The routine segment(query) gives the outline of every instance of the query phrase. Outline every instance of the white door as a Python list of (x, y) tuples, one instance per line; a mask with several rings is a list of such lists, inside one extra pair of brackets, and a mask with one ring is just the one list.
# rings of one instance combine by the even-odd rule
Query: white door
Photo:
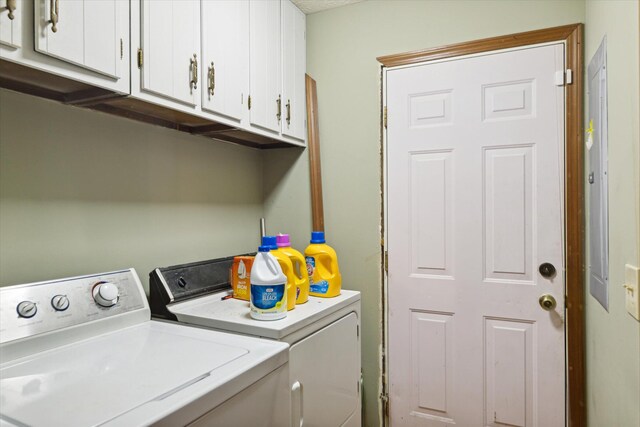
[(250, 0), (250, 93), (251, 97), (250, 118), (251, 125), (279, 133), (280, 129), (280, 122), (284, 106), (281, 95), (281, 45), (280, 20), (281, 12), (279, 0)]
[[(393, 426), (542, 426), (563, 426), (565, 422), (564, 282), (563, 204), (564, 194), (564, 87), (554, 85), (555, 72), (564, 70), (564, 45), (556, 44), (387, 71), (388, 280), (390, 420)], [(558, 306), (548, 311), (542, 308), (538, 298), (546, 293), (554, 297)], [(543, 262), (555, 265), (556, 273), (544, 278), (538, 269)]]
[(221, 0), (215, 1), (207, 0), (202, 2), (202, 44), (203, 60), (201, 77), (203, 82), (202, 99), (202, 109), (207, 110), (241, 122), (245, 111), (246, 99), (249, 87), (249, 0)]
[(282, 134), (304, 141), (306, 136), (306, 92), (305, 83), (306, 61), (306, 16), (289, 0), (282, 0), (282, 43), (283, 73), (282, 102), (284, 106), (282, 124)]
[(11, 1), (7, 1), (4, 7), (0, 7), (0, 43), (9, 46), (16, 48), (21, 47), (21, 27), (23, 8), (24, 10), (23, 0), (14, 0), (13, 3)]
[(163, 1), (149, 0), (144, 0), (142, 4), (142, 16), (141, 43), (143, 51), (143, 60), (141, 85), (143, 90), (192, 106), (199, 106), (201, 85), (198, 67), (202, 66), (200, 55), (200, 2), (196, 0), (167, 0)]
[(128, 43), (129, 24), (128, 3), (116, 0), (93, 1), (89, 0), (37, 0), (35, 8), (36, 33), (35, 42), (37, 51), (111, 77), (119, 78), (123, 72), (128, 72), (127, 66), (120, 66), (124, 58), (124, 43)]

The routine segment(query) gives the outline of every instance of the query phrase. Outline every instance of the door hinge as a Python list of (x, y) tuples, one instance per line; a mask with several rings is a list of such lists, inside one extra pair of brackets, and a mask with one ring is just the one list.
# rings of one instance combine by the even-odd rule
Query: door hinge
[(388, 110), (386, 105), (383, 110), (383, 124), (385, 129), (387, 128), (387, 124)]
[(247, 102), (248, 108), (249, 111), (251, 108), (251, 99), (252, 99), (250, 95), (249, 94)]
[(123, 39), (121, 38), (120, 38), (120, 58), (122, 61), (123, 57), (124, 51), (123, 43)]
[(562, 86), (569, 85), (573, 83), (573, 77), (571, 68), (566, 70), (562, 70), (556, 71), (555, 78), (555, 85), (558, 86)]
[(385, 250), (384, 253), (384, 267), (385, 273), (388, 273), (388, 251)]
[(139, 69), (142, 68), (143, 64), (143, 51), (140, 47), (137, 52), (137, 57), (138, 67)]

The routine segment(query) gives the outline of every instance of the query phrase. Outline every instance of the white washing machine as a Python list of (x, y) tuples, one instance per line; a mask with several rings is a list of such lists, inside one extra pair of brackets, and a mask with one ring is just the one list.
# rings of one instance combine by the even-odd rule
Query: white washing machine
[(0, 288), (0, 426), (11, 426), (161, 426), (284, 426), (289, 421), (288, 344), (150, 320), (150, 310), (143, 290), (134, 269), (116, 272)]
[(343, 290), (340, 296), (333, 298), (320, 298), (310, 297), (307, 303), (295, 307), (284, 319), (272, 321), (260, 321), (250, 318), (248, 302), (230, 298), (229, 271), (233, 257), (157, 269), (150, 274), (150, 295), (152, 315), (156, 317), (202, 327), (285, 342), (291, 346), (289, 355), (291, 404), (291, 425), (313, 427), (361, 426), (361, 354), (360, 331), (360, 292)]

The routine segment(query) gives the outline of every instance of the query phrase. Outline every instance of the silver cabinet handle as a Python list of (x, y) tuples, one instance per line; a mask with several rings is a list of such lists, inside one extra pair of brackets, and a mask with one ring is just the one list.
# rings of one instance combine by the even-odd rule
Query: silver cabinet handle
[(52, 30), (54, 33), (57, 32), (57, 25), (59, 21), (59, 0), (50, 0), (50, 21), (52, 24)]
[(15, 16), (13, 12), (16, 10), (17, 6), (17, 0), (7, 0), (6, 3), (6, 8), (7, 8), (9, 12), (8, 16), (10, 20), (12, 20), (16, 17)]
[(193, 85), (193, 89), (197, 89), (198, 77), (198, 67), (197, 56), (198, 55), (194, 54), (192, 59), (190, 59), (190, 66), (192, 74), (190, 82), (190, 85)]
[(277, 108), (277, 112), (276, 116), (279, 123), (281, 120), (282, 111), (281, 104), (281, 96), (280, 94), (277, 100), (276, 98)]

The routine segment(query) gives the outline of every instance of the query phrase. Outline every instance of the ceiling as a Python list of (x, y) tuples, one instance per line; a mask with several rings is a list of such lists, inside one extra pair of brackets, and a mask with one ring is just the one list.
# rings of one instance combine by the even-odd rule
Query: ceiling
[(292, 0), (293, 3), (303, 12), (308, 15), (314, 13), (338, 7), (345, 6), (350, 4), (357, 3), (364, 0)]

